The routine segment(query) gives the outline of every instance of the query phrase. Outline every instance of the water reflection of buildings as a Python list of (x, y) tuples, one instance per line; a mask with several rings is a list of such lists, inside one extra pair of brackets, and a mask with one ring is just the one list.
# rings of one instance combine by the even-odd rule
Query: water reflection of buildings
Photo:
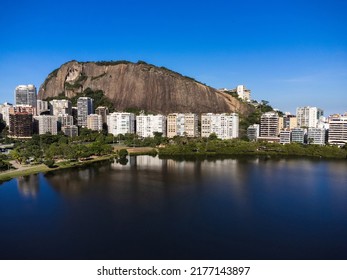
[(72, 195), (76, 195), (93, 188), (97, 177), (99, 173), (108, 172), (110, 169), (108, 163), (103, 164), (105, 165), (87, 167), (76, 169), (65, 170), (61, 170), (56, 172), (51, 172), (45, 176), (47, 180), (55, 191), (65, 194)]
[(25, 197), (36, 197), (39, 191), (39, 179), (38, 175), (28, 175), (30, 176), (26, 176), (17, 178), (17, 185), (19, 193)]

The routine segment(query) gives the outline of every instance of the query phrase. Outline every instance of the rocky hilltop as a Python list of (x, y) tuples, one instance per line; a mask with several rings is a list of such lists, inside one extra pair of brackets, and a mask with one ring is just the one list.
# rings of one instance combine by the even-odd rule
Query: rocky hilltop
[(198, 82), (193, 79), (172, 71), (163, 67), (158, 67), (143, 62), (133, 63), (125, 61), (107, 62), (82, 62), (72, 61), (62, 65), (59, 69), (54, 70), (46, 79), (39, 89), (39, 98), (44, 99), (58, 97), (63, 97), (72, 98), (78, 94), (83, 93), (86, 89), (97, 90), (102, 90), (104, 94), (114, 106), (115, 109), (122, 110), (129, 108), (139, 108), (150, 112), (167, 114), (173, 112), (188, 112), (203, 113), (212, 112), (216, 113), (227, 112), (236, 112), (246, 115), (253, 110), (250, 106), (229, 95)]

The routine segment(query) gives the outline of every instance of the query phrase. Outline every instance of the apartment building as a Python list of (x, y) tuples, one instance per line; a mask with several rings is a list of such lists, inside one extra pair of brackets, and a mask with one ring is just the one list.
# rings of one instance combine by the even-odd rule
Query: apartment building
[(329, 144), (335, 144), (341, 146), (347, 144), (347, 114), (343, 115), (334, 115), (329, 118), (329, 127), (328, 140)]
[(79, 97), (77, 101), (77, 120), (78, 126), (85, 127), (87, 127), (87, 116), (93, 113), (93, 99), (89, 97)]
[(325, 145), (326, 135), (326, 130), (323, 128), (314, 128), (310, 127), (312, 128), (308, 128), (307, 140), (308, 144)]
[(305, 107), (297, 107), (296, 111), (297, 123), (298, 127), (310, 128), (311, 127), (316, 128), (319, 120), (323, 115), (323, 110), (316, 107), (313, 107), (307, 106)]
[(279, 133), (279, 116), (277, 112), (271, 111), (272, 112), (267, 112), (263, 114), (262, 113), (260, 124), (260, 137), (277, 137)]
[(151, 115), (153, 114), (148, 115), (140, 114), (142, 115), (136, 116), (136, 133), (141, 137), (153, 137), (155, 132), (163, 133), (162, 134), (162, 136), (166, 137), (166, 116), (162, 115)]
[(15, 105), (18, 106), (27, 105), (36, 108), (37, 104), (37, 91), (35, 86), (33, 85), (20, 85), (15, 88), (14, 96), (15, 94)]
[(208, 137), (210, 134), (215, 133), (219, 139), (228, 139), (237, 138), (239, 135), (239, 117), (237, 113), (227, 114), (226, 113), (220, 114), (209, 113), (201, 115), (201, 137)]
[(171, 138), (175, 136), (179, 136), (196, 137), (199, 135), (198, 128), (198, 115), (193, 113), (172, 113), (167, 116), (167, 137)]
[(72, 115), (72, 105), (71, 101), (64, 99), (59, 100), (53, 99), (55, 100), (50, 101), (50, 109), (51, 115), (57, 116), (62, 115), (67, 115), (65, 114)]
[(108, 132), (116, 136), (120, 134), (133, 133), (135, 133), (135, 115), (132, 113), (120, 112), (116, 112), (108, 115), (107, 118)]
[(102, 121), (102, 116), (97, 114), (91, 114), (87, 116), (87, 128), (92, 130), (95, 131), (102, 131), (103, 122)]
[(35, 116), (34, 119), (38, 124), (37, 126), (38, 128), (38, 132), (40, 135), (44, 134), (49, 133), (53, 135), (57, 135), (58, 129), (58, 120), (56, 116), (46, 115), (43, 115), (39, 116)]
[(300, 128), (293, 128), (291, 131), (291, 141), (297, 143), (299, 143), (303, 144), (304, 142), (305, 137), (305, 133), (304, 129)]

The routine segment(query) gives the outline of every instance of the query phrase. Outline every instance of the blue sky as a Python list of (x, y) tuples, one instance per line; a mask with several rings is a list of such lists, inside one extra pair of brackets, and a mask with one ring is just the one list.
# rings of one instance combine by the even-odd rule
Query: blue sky
[(252, 90), (252, 97), (257, 100), (268, 100), (274, 107), (284, 111), (294, 112), (297, 106), (317, 106), (325, 109), (325, 114), (347, 112), (347, 0), (320, 1), (296, 0), (286, 1), (215, 0), (211, 1), (159, 1), (155, 0), (141, 1), (132, 0), (116, 1), (103, 0), (97, 1), (22, 1), (3, 0), (0, 4), (0, 102), (13, 102), (13, 92), (16, 85), (32, 83), (39, 87), (50, 72), (69, 60), (91, 61), (102, 60), (127, 60), (134, 61), (143, 60), (159, 66), (164, 66), (217, 88), (233, 88), (242, 83)]

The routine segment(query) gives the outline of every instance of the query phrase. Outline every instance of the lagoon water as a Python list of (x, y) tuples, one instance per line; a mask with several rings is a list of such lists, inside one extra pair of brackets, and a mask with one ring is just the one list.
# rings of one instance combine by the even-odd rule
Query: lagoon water
[(334, 161), (291, 159), (271, 160), (249, 159), (235, 159), (192, 161), (163, 160), (148, 156), (130, 157), (127, 165), (105, 162), (77, 169), (64, 170), (46, 174), (42, 174), (11, 180), (0, 185), (0, 259), (347, 259), (347, 161)]

